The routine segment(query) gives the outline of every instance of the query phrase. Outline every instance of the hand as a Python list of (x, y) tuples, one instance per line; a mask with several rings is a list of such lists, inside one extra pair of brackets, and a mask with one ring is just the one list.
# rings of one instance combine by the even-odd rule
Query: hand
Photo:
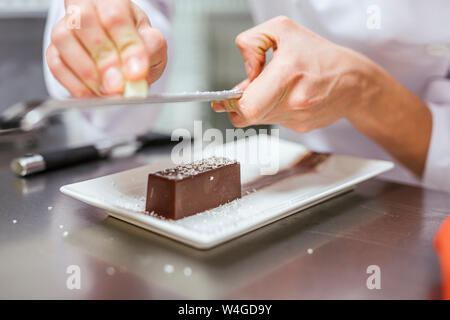
[[(237, 127), (243, 127), (255, 124), (279, 124), (301, 133), (327, 126), (341, 118), (346, 118), (354, 127), (377, 143), (407, 168), (420, 177), (423, 173), (431, 137), (432, 121), (431, 113), (426, 104), (392, 77), (381, 67), (366, 57), (356, 52), (329, 42), (285, 17), (277, 17), (240, 34), (235, 40), (242, 54), (248, 78), (235, 87), (245, 92), (239, 101), (233, 100), (213, 102), (212, 107), (216, 112), (229, 111), (230, 120)], [(273, 58), (265, 68), (265, 52), (273, 47)]]
[[(51, 42), (46, 52), (46, 57), (50, 70), (58, 81), (75, 97), (91, 97), (97, 95), (111, 95), (123, 93), (126, 80), (133, 81), (147, 79), (149, 85), (157, 80), (163, 72), (167, 61), (167, 43), (161, 32), (153, 28), (146, 14), (136, 5), (128, 0), (65, 0), (66, 14), (55, 26), (52, 32)], [(72, 26), (73, 17), (67, 8), (78, 8), (72, 14), (81, 13), (79, 28)]]
[[(241, 51), (245, 64), (248, 79), (238, 85), (236, 89), (246, 90), (239, 102), (214, 103), (213, 109), (217, 111), (230, 110), (230, 121), (237, 127), (242, 127), (255, 124), (279, 124), (302, 133), (331, 124), (338, 119), (349, 115), (362, 105), (372, 103), (380, 89), (367, 75), (373, 64), (370, 60), (355, 52), (329, 42), (285, 17), (277, 17), (240, 34), (236, 39), (236, 43)], [(265, 54), (272, 47), (274, 51), (272, 59), (264, 69)]]

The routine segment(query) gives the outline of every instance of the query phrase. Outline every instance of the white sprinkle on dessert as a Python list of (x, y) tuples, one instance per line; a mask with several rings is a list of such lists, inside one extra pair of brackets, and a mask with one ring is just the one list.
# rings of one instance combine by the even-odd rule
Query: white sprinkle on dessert
[[(216, 169), (236, 163), (236, 161), (223, 157), (211, 157), (209, 158), (203, 159), (187, 164), (180, 165), (176, 167), (167, 169), (154, 173), (154, 175), (162, 177), (169, 179), (180, 180)], [(214, 179), (213, 175), (210, 180)]]

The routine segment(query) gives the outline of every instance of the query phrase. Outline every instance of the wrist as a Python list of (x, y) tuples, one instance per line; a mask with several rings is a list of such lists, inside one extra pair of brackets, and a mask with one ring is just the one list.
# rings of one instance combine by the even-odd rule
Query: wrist
[(356, 73), (355, 98), (346, 115), (347, 120), (354, 125), (359, 126), (373, 121), (373, 114), (376, 110), (377, 106), (382, 105), (387, 96), (393, 96), (387, 92), (393, 86), (392, 81), (395, 81), (387, 72), (378, 65), (366, 57), (358, 54), (359, 57), (356, 59), (354, 75)]

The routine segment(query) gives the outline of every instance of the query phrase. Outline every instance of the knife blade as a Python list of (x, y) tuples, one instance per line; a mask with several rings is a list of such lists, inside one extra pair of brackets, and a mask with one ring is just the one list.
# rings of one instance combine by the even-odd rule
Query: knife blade
[(21, 127), (25, 130), (30, 130), (39, 124), (43, 120), (49, 116), (63, 111), (67, 109), (74, 108), (80, 109), (102, 107), (116, 106), (137, 105), (157, 104), (166, 103), (193, 102), (199, 102), (219, 100), (238, 99), (242, 96), (243, 92), (236, 90), (226, 90), (222, 91), (218, 91), (171, 93), (160, 93), (150, 94), (144, 98), (125, 98), (121, 96), (84, 99), (64, 99), (66, 100), (50, 99), (44, 100), (32, 110), (25, 114), (21, 121)]

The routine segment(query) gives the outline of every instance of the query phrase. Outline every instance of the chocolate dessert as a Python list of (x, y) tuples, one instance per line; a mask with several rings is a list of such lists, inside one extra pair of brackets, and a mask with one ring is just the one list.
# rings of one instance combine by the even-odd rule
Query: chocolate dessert
[(179, 219), (214, 208), (233, 200), (241, 197), (240, 164), (237, 162), (226, 158), (213, 157), (193, 162), (190, 164), (186, 164), (149, 174), (147, 191), (146, 208), (147, 213), (152, 213), (170, 219)]

